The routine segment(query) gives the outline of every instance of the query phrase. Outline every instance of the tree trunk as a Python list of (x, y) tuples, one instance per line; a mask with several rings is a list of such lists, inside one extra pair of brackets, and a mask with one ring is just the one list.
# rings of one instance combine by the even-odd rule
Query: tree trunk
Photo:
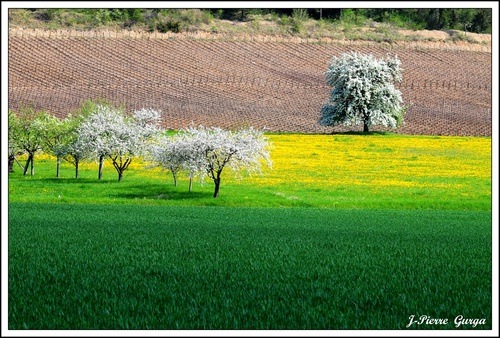
[(214, 194), (214, 198), (217, 198), (219, 196), (220, 184), (221, 182), (220, 173), (218, 173), (216, 178), (214, 178), (215, 187)]
[(369, 131), (368, 121), (366, 119), (364, 122), (364, 129), (363, 131), (364, 133), (368, 133)]
[(123, 162), (121, 156), (119, 159), (119, 163), (117, 162), (117, 158), (114, 158), (110, 156), (110, 157), (113, 161), (113, 164), (118, 173), (118, 180), (119, 182), (122, 181), (124, 171), (127, 169), (132, 160), (130, 157), (125, 160), (125, 162)]
[(60, 171), (61, 161), (61, 157), (59, 156), (57, 156), (56, 174), (56, 177), (59, 178), (60, 176)]
[(217, 198), (219, 196), (220, 184), (220, 180), (215, 179), (214, 182), (215, 183), (214, 198)]
[(31, 172), (31, 176), (34, 176), (34, 156), (33, 154), (31, 161), (31, 167), (30, 165)]
[(75, 178), (78, 179), (79, 175), (79, 161), (77, 160), (75, 160)]
[(194, 178), (190, 177), (189, 184), (189, 192), (193, 191), (192, 190), (192, 183), (193, 179)]
[(174, 182), (174, 186), (177, 187), (177, 176), (175, 172), (172, 172)]
[(27, 158), (26, 165), (24, 167), (23, 175), (26, 175), (30, 164), (32, 160), (32, 158), (31, 154), (29, 155), (28, 156), (28, 160)]
[(9, 172), (14, 172), (13, 168), (13, 164), (15, 160), (15, 156), (13, 155), (9, 155), (8, 162), (8, 172), (11, 173)]
[(98, 176), (98, 180), (101, 180), (102, 178), (102, 171), (103, 167), (104, 155), (102, 155), (99, 157), (99, 161)]

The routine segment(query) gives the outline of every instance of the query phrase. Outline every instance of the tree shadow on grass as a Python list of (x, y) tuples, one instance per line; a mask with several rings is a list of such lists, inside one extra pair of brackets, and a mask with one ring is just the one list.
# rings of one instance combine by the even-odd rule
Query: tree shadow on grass
[(109, 194), (110, 198), (119, 198), (135, 200), (139, 199), (154, 200), (184, 200), (206, 198), (211, 197), (211, 193), (202, 191), (187, 191), (179, 187), (171, 186), (171, 187), (164, 184), (136, 184), (134, 185), (130, 185), (124, 186)]
[(99, 180), (92, 178), (60, 178), (52, 177), (50, 178), (33, 178), (30, 180), (42, 183), (49, 183), (52, 185), (66, 185), (77, 188), (85, 186), (87, 192), (93, 189), (99, 190), (98, 195), (102, 196), (101, 191), (106, 190), (105, 196), (111, 199), (136, 200), (140, 199), (151, 200), (183, 200), (209, 198), (213, 197), (211, 191), (187, 191), (187, 186), (176, 187), (172, 184), (160, 183), (137, 183), (128, 182), (125, 177), (121, 182), (115, 179), (103, 179)]
[[(25, 176), (24, 178), (30, 182), (44, 182), (52, 184), (90, 184), (109, 183), (117, 180), (110, 180), (112, 179), (99, 181), (95, 179), (89, 178), (77, 178), (79, 179), (68, 177), (60, 178), (54, 177)], [(22, 176), (18, 178), (23, 178)]]
[(60, 178), (54, 177), (49, 178), (43, 177), (45, 178), (33, 178), (31, 179), (32, 181), (47, 182), (58, 184), (108, 184), (113, 182), (117, 182), (118, 183), (116, 179), (105, 179), (99, 180), (91, 178), (73, 178), (63, 177), (65, 178), (58, 177)]

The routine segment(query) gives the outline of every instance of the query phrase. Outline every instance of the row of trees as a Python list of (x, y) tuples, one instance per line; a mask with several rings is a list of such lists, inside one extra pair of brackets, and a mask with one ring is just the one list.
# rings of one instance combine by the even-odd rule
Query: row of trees
[(57, 165), (56, 176), (59, 177), (61, 160), (65, 160), (75, 166), (75, 175), (78, 179), (79, 164), (84, 160), (96, 158), (99, 162), (99, 180), (102, 176), (102, 165), (105, 157), (109, 157), (117, 171), (119, 180), (123, 178), (123, 173), (128, 167), (134, 156), (139, 156), (146, 145), (148, 140), (157, 130), (155, 123), (159, 120), (160, 112), (149, 109), (144, 109), (134, 112), (133, 116), (125, 116), (122, 109), (113, 108), (113, 106), (87, 101), (75, 116), (70, 115), (63, 119), (59, 119), (54, 115), (44, 112), (37, 112), (31, 107), (21, 107), (19, 114), (9, 110), (9, 170), (13, 171), (13, 163), (18, 155), (25, 153), (27, 157), (26, 165), (22, 166), (24, 175), (30, 170), (34, 176), (35, 154), (41, 151), (53, 155), (57, 158)]
[[(79, 164), (83, 161), (96, 161), (98, 165), (98, 180), (102, 179), (102, 171), (105, 158), (109, 159), (118, 173), (118, 181), (123, 180), (123, 175), (134, 158), (141, 156), (151, 163), (149, 167), (159, 167), (169, 171), (173, 174), (175, 186), (180, 172), (186, 172), (190, 179), (190, 191), (193, 178), (197, 177), (202, 181), (207, 176), (215, 183), (214, 197), (218, 197), (223, 169), (230, 168), (236, 175), (244, 171), (249, 173), (260, 172), (262, 162), (271, 165), (267, 139), (262, 132), (251, 128), (233, 131), (218, 128), (192, 127), (171, 135), (160, 126), (161, 112), (153, 109), (143, 109), (135, 111), (130, 117), (125, 114), (123, 107), (116, 107), (104, 102), (86, 101), (76, 114), (60, 119), (46, 112), (38, 112), (30, 107), (21, 107), (19, 114), (9, 110), (9, 143), (8, 147), (9, 159), (9, 171), (12, 172), (15, 161), (22, 167), (24, 176), (29, 171), (34, 176), (35, 154), (42, 151), (57, 157), (56, 177), (60, 177), (60, 167), (62, 159), (74, 165), (76, 179), (79, 175)], [(27, 155), (26, 164), (22, 165), (16, 158), (23, 153)]]

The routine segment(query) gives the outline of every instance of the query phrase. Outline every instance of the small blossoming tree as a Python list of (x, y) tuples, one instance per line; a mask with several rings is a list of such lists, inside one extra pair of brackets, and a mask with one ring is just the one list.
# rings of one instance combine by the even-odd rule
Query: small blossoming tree
[(219, 196), (223, 168), (229, 167), (237, 176), (243, 171), (249, 174), (261, 172), (261, 166), (263, 162), (270, 166), (271, 164), (267, 138), (264, 136), (263, 132), (251, 128), (235, 131), (225, 130), (217, 127), (207, 128), (201, 126), (197, 128), (189, 128), (181, 132), (191, 140), (192, 155), (193, 154), (190, 165), (194, 167), (192, 172), (196, 175), (206, 175), (213, 181), (215, 186), (214, 193), (214, 199)]
[(76, 131), (76, 128), (73, 124), (73, 128), (70, 133), (66, 143), (62, 147), (58, 149), (59, 150), (63, 159), (67, 162), (72, 164), (75, 168), (75, 178), (78, 179), (79, 177), (79, 166), (82, 162), (90, 159), (92, 155), (92, 150), (88, 142), (84, 139), (79, 136)]
[(268, 142), (263, 133), (252, 128), (240, 130), (235, 132), (215, 127), (209, 128), (201, 126), (182, 130), (176, 135), (172, 137), (162, 137), (156, 145), (150, 148), (150, 160), (173, 174), (175, 185), (177, 181), (177, 173), (181, 171), (187, 171), (190, 179), (190, 190), (193, 177), (198, 177), (202, 179), (207, 176), (214, 182), (214, 199), (219, 196), (223, 168), (230, 168), (236, 176), (244, 172), (251, 174), (260, 172), (263, 163), (271, 166)]
[(148, 160), (155, 166), (172, 173), (174, 182), (174, 186), (177, 186), (179, 173), (184, 171), (187, 172), (190, 179), (189, 191), (192, 191), (192, 180), (196, 172), (201, 166), (202, 159), (195, 153), (192, 139), (186, 133), (177, 133), (176, 135), (170, 136), (163, 135), (156, 138), (156, 142), (149, 147), (148, 156)]
[(397, 57), (382, 59), (377, 59), (372, 55), (367, 55), (353, 52), (344, 54), (340, 57), (334, 57), (325, 73), (326, 83), (333, 88), (331, 92), (329, 102), (322, 107), (319, 122), (321, 126), (333, 126), (341, 124), (348, 125), (356, 125), (363, 124), (364, 132), (368, 132), (371, 125), (382, 125), (386, 127), (396, 128), (403, 123), (403, 116), (408, 108), (403, 105), (402, 93), (394, 87), (394, 82), (402, 81), (402, 72), (400, 66), (400, 61)]
[(157, 130), (157, 123), (160, 117), (160, 112), (150, 109), (145, 109), (135, 112), (133, 116), (126, 116), (122, 110), (111, 107), (112, 106), (98, 104), (95, 109), (81, 124), (78, 129), (78, 137), (91, 147), (95, 158), (99, 159), (99, 180), (102, 175), (102, 163), (105, 156), (109, 157), (118, 174), (118, 181), (122, 180), (124, 171), (128, 168), (133, 158), (142, 155), (149, 139)]

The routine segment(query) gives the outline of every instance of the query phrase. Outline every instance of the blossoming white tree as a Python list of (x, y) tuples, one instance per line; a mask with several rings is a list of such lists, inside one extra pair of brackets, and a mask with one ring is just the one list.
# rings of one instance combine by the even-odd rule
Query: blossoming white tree
[(149, 160), (158, 166), (171, 172), (174, 178), (174, 184), (177, 185), (177, 176), (179, 172), (186, 171), (190, 180), (190, 192), (192, 187), (192, 178), (197, 177), (203, 180), (207, 175), (214, 183), (214, 199), (219, 196), (223, 168), (230, 168), (237, 177), (243, 172), (250, 174), (261, 172), (261, 167), (263, 163), (271, 166), (268, 140), (262, 132), (252, 128), (239, 130), (234, 132), (216, 127), (208, 128), (200, 126), (185, 129), (173, 136), (166, 136), (159, 138), (156, 145), (150, 147)]
[(334, 57), (325, 73), (326, 83), (333, 88), (330, 94), (329, 102), (322, 107), (319, 122), (321, 126), (333, 126), (341, 124), (348, 125), (356, 125), (363, 124), (364, 132), (368, 132), (371, 125), (382, 125), (386, 127), (396, 128), (403, 123), (403, 116), (408, 108), (403, 105), (402, 93), (395, 88), (394, 82), (400, 82), (402, 78), (402, 72), (400, 66), (400, 61), (397, 57), (382, 59), (377, 59), (372, 55), (367, 55), (354, 52), (345, 53), (340, 57)]
[[(189, 139), (180, 134), (172, 136), (167, 136), (163, 135), (157, 139), (154, 145), (149, 148), (149, 156), (148, 160), (164, 170), (170, 171), (172, 174), (174, 182), (174, 186), (177, 186), (179, 173), (184, 170), (188, 171), (192, 182), (193, 171), (190, 164), (194, 158), (194, 154), (192, 151), (192, 146)], [(190, 192), (192, 187), (190, 183)]]
[(92, 159), (93, 153), (92, 143), (90, 143), (88, 137), (79, 134), (79, 129), (81, 125), (89, 116), (94, 110), (97, 104), (91, 100), (87, 100), (82, 105), (75, 113), (74, 115), (69, 115), (62, 121), (65, 125), (66, 134), (61, 143), (61, 144), (54, 149), (54, 153), (56, 156), (60, 156), (67, 162), (72, 164), (75, 168), (75, 178), (79, 178), (79, 166), (81, 162)]
[(92, 151), (92, 155), (98, 160), (98, 179), (102, 179), (102, 173), (104, 158), (111, 154), (110, 144), (109, 139), (114, 130), (121, 124), (124, 124), (123, 112), (109, 105), (101, 104), (93, 104), (90, 101), (85, 109), (88, 109), (87, 116), (84, 117), (77, 131), (78, 139), (82, 144), (88, 144)]
[(261, 172), (261, 166), (263, 162), (271, 167), (270, 155), (268, 147), (268, 141), (263, 132), (252, 128), (244, 129), (235, 132), (223, 129), (217, 127), (207, 128), (201, 126), (187, 129), (180, 132), (191, 142), (186, 142), (186, 146), (190, 148), (189, 152), (191, 156), (188, 166), (190, 166), (192, 175), (206, 175), (213, 181), (215, 186), (214, 193), (214, 198), (218, 198), (220, 189), (222, 172), (224, 168), (228, 167), (237, 175), (244, 171), (249, 174)]
[(75, 168), (75, 178), (79, 178), (79, 166), (82, 161), (87, 160), (91, 158), (92, 149), (90, 148), (90, 144), (84, 139), (79, 136), (76, 131), (76, 126), (70, 131), (69, 136), (64, 144), (58, 150), (61, 154), (62, 158), (69, 163), (71, 163)]
[(161, 125), (161, 111), (150, 108), (142, 108), (142, 109), (134, 111), (133, 116), (133, 120), (138, 131), (140, 135), (143, 140), (148, 140), (160, 131)]
[(114, 108), (108, 105), (98, 104), (93, 112), (83, 121), (78, 129), (79, 140), (84, 140), (91, 148), (95, 158), (99, 159), (99, 178), (102, 178), (102, 165), (104, 157), (109, 157), (118, 173), (118, 181), (122, 180), (124, 171), (128, 168), (133, 158), (142, 155), (149, 138), (157, 131), (157, 124), (161, 115), (159, 111), (148, 109), (136, 111), (132, 117), (127, 117), (121, 109)]

